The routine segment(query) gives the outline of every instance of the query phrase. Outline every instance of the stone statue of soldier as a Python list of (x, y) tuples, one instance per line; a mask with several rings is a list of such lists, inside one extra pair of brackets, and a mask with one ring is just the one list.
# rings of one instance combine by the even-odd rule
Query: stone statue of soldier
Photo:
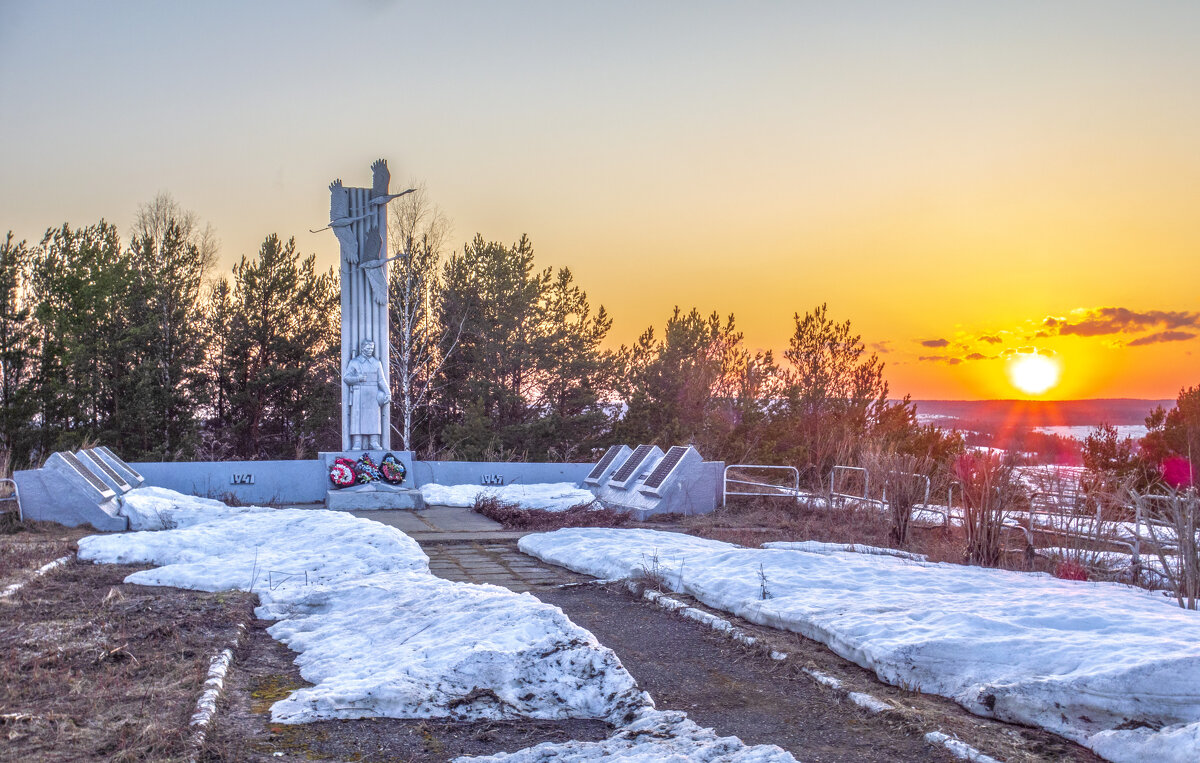
[(349, 387), (349, 431), (352, 450), (378, 450), (382, 449), (381, 408), (390, 402), (391, 398), (382, 364), (375, 355), (375, 342), (369, 338), (361, 341), (359, 353), (348, 362), (342, 381)]

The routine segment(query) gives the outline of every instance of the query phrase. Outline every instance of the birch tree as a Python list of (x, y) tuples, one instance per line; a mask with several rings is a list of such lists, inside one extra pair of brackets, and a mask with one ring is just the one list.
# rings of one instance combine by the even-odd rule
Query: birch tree
[(463, 319), (440, 322), (442, 288), (439, 273), (443, 249), (452, 227), (442, 212), (430, 201), (424, 184), (416, 184), (416, 191), (403, 197), (390, 207), (389, 241), (393, 242), (392, 265), (389, 277), (391, 336), (391, 380), (399, 425), (393, 424), (393, 430), (399, 435), (404, 450), (413, 450), (414, 427), (425, 418), (428, 403), (441, 367), (454, 351), (462, 331)]

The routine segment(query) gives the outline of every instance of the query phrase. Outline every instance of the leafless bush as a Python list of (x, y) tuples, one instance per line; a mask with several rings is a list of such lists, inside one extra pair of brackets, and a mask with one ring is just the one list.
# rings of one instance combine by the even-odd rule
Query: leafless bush
[(1025, 490), (1015, 473), (1011, 459), (992, 453), (967, 453), (956, 459), (953, 467), (956, 479), (962, 491), (967, 563), (985, 566), (997, 566), (1002, 559), (1004, 526), (1010, 512), (1027, 503)]
[(879, 486), (890, 523), (890, 539), (902, 547), (908, 543), (909, 529), (913, 508), (926, 500), (929, 483), (928, 474), (934, 469), (930, 459), (886, 451), (875, 451), (864, 454), (862, 464), (874, 478), (873, 482)]
[(1030, 500), (1030, 532), (1050, 537), (1057, 550), (1052, 557), (1069, 570), (1076, 566), (1107, 575), (1115, 572), (1111, 563), (1106, 561), (1105, 547), (1115, 540), (1112, 530), (1098, 520), (1097, 501), (1102, 500), (1106, 506), (1117, 502), (1116, 496), (1108, 494), (1102, 495), (1095, 489), (1084, 491), (1077, 476), (1071, 472), (1051, 467), (1037, 467), (1024, 473), (1034, 492)]
[[(1167, 488), (1164, 494), (1150, 495), (1130, 491), (1131, 498), (1139, 508), (1153, 542), (1154, 550), (1162, 566), (1162, 571), (1175, 595), (1180, 607), (1196, 610), (1200, 599), (1200, 553), (1198, 553), (1197, 530), (1200, 525), (1200, 499), (1194, 489), (1179, 491)], [(1174, 556), (1167, 552), (1173, 549), (1177, 552)], [(1175, 538), (1170, 537), (1172, 530)]]

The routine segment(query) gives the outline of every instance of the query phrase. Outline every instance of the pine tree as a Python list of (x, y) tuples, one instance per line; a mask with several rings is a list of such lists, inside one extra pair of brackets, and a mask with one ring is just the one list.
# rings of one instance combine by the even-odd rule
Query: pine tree
[(593, 315), (584, 292), (575, 285), (570, 270), (535, 269), (532, 243), (525, 235), (511, 247), (476, 236), (460, 253), (450, 258), (443, 269), (442, 325), (462, 327), (455, 353), (442, 367), (440, 405), (442, 443), (462, 458), (490, 457), (568, 458), (598, 442), (607, 424), (601, 403), (610, 396), (612, 362), (598, 347), (612, 324), (603, 308)]
[(229, 305), (230, 319), (219, 365), (229, 372), (228, 404), (236, 454), (244, 458), (295, 457), (314, 454), (317, 448), (336, 449), (340, 432), (337, 415), (339, 395), (338, 293), (333, 272), (316, 273), (314, 255), (300, 260), (293, 238), (283, 244), (273, 233), (263, 243), (256, 259), (243, 258), (233, 269), (233, 285)]
[(677, 306), (664, 329), (663, 339), (656, 341), (653, 326), (646, 329), (632, 348), (622, 348), (624, 389), (628, 410), (618, 426), (619, 440), (654, 443), (662, 445), (693, 444), (708, 458), (736, 457), (746, 461), (756, 441), (747, 428), (762, 419), (764, 399), (774, 380), (774, 363), (769, 353), (749, 355), (732, 314), (723, 322), (716, 312), (704, 317), (695, 307), (686, 314)]
[(141, 440), (136, 450), (163, 459), (191, 453), (195, 445), (197, 408), (201, 378), (198, 371), (203, 361), (205, 337), (201, 300), (204, 278), (215, 257), (216, 246), (210, 229), (199, 230), (194, 214), (184, 211), (166, 194), (139, 209), (131, 249), (139, 287), (135, 342), (144, 343), (140, 350), (141, 361), (136, 369), (140, 391), (141, 410), (126, 422), (126, 431), (138, 431)]
[(130, 339), (130, 318), (136, 304), (133, 298), (136, 282), (131, 261), (113, 225), (103, 222), (73, 231), (67, 224), (47, 232), (34, 257), (31, 282), (35, 318), (40, 329), (38, 366), (33, 391), (39, 428), (35, 446), (42, 452), (77, 446), (87, 438), (100, 439), (121, 449), (125, 444), (121, 422), (127, 408), (136, 410), (139, 402), (130, 396), (130, 369), (138, 361)]

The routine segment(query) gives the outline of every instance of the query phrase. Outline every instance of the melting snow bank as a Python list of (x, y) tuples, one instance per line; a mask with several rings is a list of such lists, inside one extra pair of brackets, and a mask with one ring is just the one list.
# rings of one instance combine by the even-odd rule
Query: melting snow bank
[(541, 509), (549, 511), (563, 511), (577, 505), (592, 503), (596, 498), (590, 491), (579, 488), (575, 483), (545, 483), (525, 484), (514, 483), (501, 486), (486, 486), (466, 484), (452, 485), (425, 484), (420, 489), (426, 504), (462, 507), (473, 506), (478, 496), (494, 497), (506, 503), (513, 503), (524, 509)]
[(685, 535), (648, 530), (573, 528), (522, 537), (521, 550), (553, 563), (602, 578), (636, 577), (651, 568), (676, 590), (757, 623), (791, 630), (825, 643), (837, 653), (875, 671), (883, 681), (950, 697), (979, 715), (1046, 728), (1078, 741), (1113, 761), (1194, 761), (1200, 745), (1200, 615), (1180, 609), (1161, 595), (1115, 584), (1062, 581), (1049, 576), (916, 561), (819, 547), (817, 553), (792, 548), (750, 549)]
[(128, 576), (126, 582), (211, 591), (237, 589), (258, 593), (260, 618), (279, 620), (268, 631), (296, 651), (303, 678), (314, 683), (272, 706), (273, 720), (291, 723), (372, 716), (488, 719), (511, 718), (601, 718), (620, 724), (652, 704), (610, 650), (600, 645), (589, 632), (575, 625), (557, 608), (502, 588), (449, 582), (429, 575), (427, 557), (413, 540), (394, 528), (339, 512), (308, 510), (231, 509), (221, 504), (158, 491), (146, 497), (156, 502), (149, 515), (169, 530), (86, 537), (79, 542), (81, 559), (113, 563), (148, 563), (160, 566)]
[(715, 731), (699, 726), (678, 711), (643, 711), (635, 721), (608, 739), (598, 742), (571, 741), (563, 743), (544, 743), (515, 753), (476, 757), (461, 757), (454, 760), (494, 763), (543, 763), (567, 761), (576, 762), (599, 760), (633, 763), (651, 763), (701, 761), (728, 763), (795, 763), (795, 757), (775, 745), (747, 746), (736, 737), (718, 737)]
[(128, 518), (130, 530), (161, 530), (187, 526), (203, 521), (210, 521), (218, 517), (271, 510), (256, 506), (231, 507), (219, 501), (185, 495), (169, 489), (147, 486), (134, 489), (120, 497), (120, 514)]
[(264, 607), (281, 620), (267, 631), (301, 655), (296, 659), (303, 676), (317, 685), (299, 690), (272, 707), (272, 719), (297, 724), (330, 718), (395, 717), (448, 717), (457, 719), (566, 718), (603, 718), (620, 725), (648, 702), (612, 651), (600, 645), (591, 633), (573, 624), (558, 608), (496, 586), (455, 583), (429, 575), (404, 572), (378, 575), (328, 588), (318, 588), (282, 602), (264, 599)]

